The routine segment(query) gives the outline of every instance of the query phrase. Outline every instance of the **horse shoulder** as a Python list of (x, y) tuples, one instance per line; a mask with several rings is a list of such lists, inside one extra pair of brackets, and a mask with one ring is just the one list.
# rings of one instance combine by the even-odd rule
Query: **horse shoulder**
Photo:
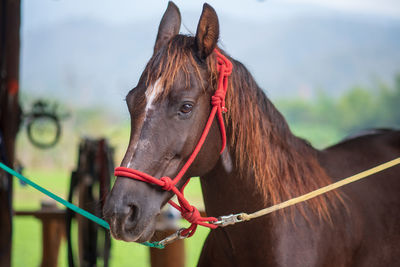
[(341, 216), (341, 211), (332, 212), (332, 222), (320, 220), (314, 215), (310, 213), (307, 214), (307, 219), (300, 213), (294, 210), (293, 220), (279, 220), (279, 216), (274, 228), (276, 239), (276, 244), (274, 254), (276, 258), (276, 266), (282, 266), (286, 267), (293, 266), (352, 266), (354, 251), (354, 241), (353, 237), (355, 233), (354, 228), (354, 222), (347, 220), (346, 216)]
[[(357, 227), (353, 229), (359, 232), (358, 242), (354, 241), (354, 247), (358, 249), (354, 253), (355, 265), (366, 266), (387, 266), (399, 261), (396, 256), (400, 254), (400, 249), (398, 245), (400, 241), (400, 176), (400, 166), (398, 165), (370, 176), (360, 181), (347, 185), (340, 189), (345, 195), (344, 200), (349, 212), (349, 220), (357, 220)], [(400, 131), (381, 131), (376, 133), (359, 136), (345, 141), (321, 151), (320, 158), (321, 163), (333, 180), (339, 180), (384, 163), (400, 156)]]

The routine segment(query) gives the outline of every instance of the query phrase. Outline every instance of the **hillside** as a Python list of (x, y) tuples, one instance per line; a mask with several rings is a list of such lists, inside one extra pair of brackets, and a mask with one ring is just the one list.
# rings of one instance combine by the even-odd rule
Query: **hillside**
[[(346, 90), (355, 85), (367, 86), (376, 82), (390, 83), (396, 73), (400, 72), (400, 20), (330, 12), (326, 12), (322, 15), (306, 13), (302, 15), (277, 17), (263, 20), (239, 19), (220, 14), (221, 34), (221, 45), (234, 57), (242, 61), (254, 75), (259, 84), (273, 98), (288, 97), (310, 97), (316, 89), (321, 89), (333, 96), (339, 96)], [(158, 19), (136, 21), (135, 23), (120, 25), (105, 24), (98, 21), (83, 19), (68, 20), (23, 34), (21, 82), (23, 92), (39, 96), (49, 95), (75, 105), (108, 105), (118, 111), (125, 109), (122, 101), (127, 91), (134, 86), (152, 51), (158, 23)], [(191, 31), (195, 31), (195, 23), (199, 14), (185, 13), (183, 17)]]

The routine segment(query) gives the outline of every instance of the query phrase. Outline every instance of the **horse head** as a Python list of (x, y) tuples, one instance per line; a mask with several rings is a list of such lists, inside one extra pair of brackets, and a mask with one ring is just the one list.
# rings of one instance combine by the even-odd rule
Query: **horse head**
[[(160, 23), (152, 57), (148, 63), (136, 87), (129, 92), (126, 99), (131, 118), (131, 133), (128, 148), (120, 166), (138, 170), (157, 178), (168, 177), (175, 177), (192, 153), (201, 135), (211, 111), (211, 98), (215, 90), (217, 80), (214, 66), (216, 61), (213, 52), (217, 45), (219, 34), (219, 27), (218, 18), (213, 8), (205, 3), (200, 18), (195, 37), (179, 34), (181, 19), (179, 9), (170, 1)], [(165, 203), (172, 197), (172, 193), (150, 184), (118, 176), (104, 207), (105, 219), (109, 222), (112, 235), (117, 239), (128, 241), (142, 242), (150, 239), (154, 233), (156, 217)], [(181, 188), (189, 177), (200, 176), (210, 171), (216, 164), (220, 156), (221, 143), (221, 136), (218, 124), (214, 119), (206, 140), (199, 153), (193, 163), (176, 186)]]

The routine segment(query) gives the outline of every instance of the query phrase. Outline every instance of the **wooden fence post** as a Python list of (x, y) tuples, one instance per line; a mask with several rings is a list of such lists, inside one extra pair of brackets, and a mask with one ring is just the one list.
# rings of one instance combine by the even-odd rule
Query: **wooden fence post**
[[(150, 248), (150, 252), (151, 266), (154, 267), (185, 267), (185, 257), (184, 238), (167, 245), (164, 249)], [(159, 231), (155, 234), (160, 240), (176, 232), (176, 229), (171, 229), (169, 230)]]
[[(54, 267), (58, 265), (58, 259), (59, 251), (61, 240), (64, 235), (65, 228), (64, 221), (56, 217), (46, 215), (48, 216), (40, 216), (42, 224), (42, 245), (43, 243), (42, 252), (42, 258), (41, 267)], [(53, 201), (42, 201), (41, 206), (41, 211), (46, 212), (58, 211), (57, 204)]]
[[(185, 254), (184, 239), (181, 239), (169, 244), (163, 249), (150, 248), (150, 258), (152, 267), (185, 267)], [(181, 220), (181, 216), (178, 211), (168, 205), (167, 209), (161, 212), (160, 216), (157, 217), (156, 227), (156, 231), (153, 237), (157, 240), (161, 240), (170, 235), (174, 234), (179, 228), (179, 221)]]

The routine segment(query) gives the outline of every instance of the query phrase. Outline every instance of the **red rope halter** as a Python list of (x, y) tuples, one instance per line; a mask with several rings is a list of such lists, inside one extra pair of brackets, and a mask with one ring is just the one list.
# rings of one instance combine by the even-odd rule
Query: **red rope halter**
[(201, 217), (199, 211), (186, 200), (183, 192), (190, 179), (183, 185), (180, 191), (176, 186), (195, 159), (204, 143), (216, 114), (218, 120), (222, 141), (221, 154), (226, 146), (226, 133), (222, 113), (227, 111), (225, 105), (225, 99), (228, 83), (228, 78), (232, 71), (232, 64), (224, 55), (220, 53), (218, 49), (213, 49), (217, 56), (217, 68), (219, 75), (217, 89), (211, 99), (212, 110), (211, 111), (209, 117), (199, 141), (185, 164), (174, 179), (167, 177), (162, 177), (159, 179), (140, 171), (124, 167), (117, 167), (114, 174), (117, 176), (127, 177), (160, 186), (164, 190), (173, 192), (178, 198), (179, 205), (170, 200), (169, 203), (174, 207), (181, 212), (182, 217), (191, 223), (190, 227), (182, 231), (180, 235), (190, 237), (195, 233), (198, 224), (213, 229), (217, 228), (217, 225), (210, 223), (218, 220), (214, 217)]

